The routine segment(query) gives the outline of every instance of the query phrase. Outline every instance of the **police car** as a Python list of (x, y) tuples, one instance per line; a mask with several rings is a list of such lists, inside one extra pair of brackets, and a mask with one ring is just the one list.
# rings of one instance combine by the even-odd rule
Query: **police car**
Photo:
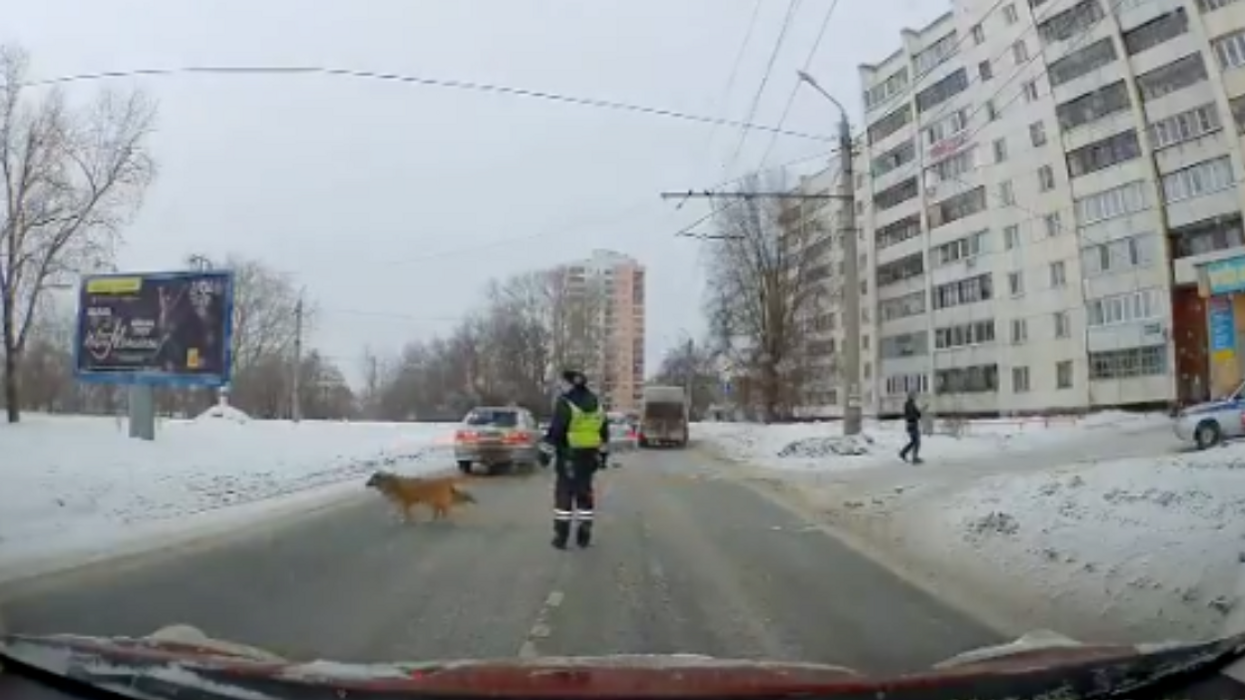
[(1205, 449), (1226, 441), (1245, 437), (1245, 396), (1242, 396), (1245, 382), (1226, 398), (1197, 404), (1185, 408), (1178, 413), (1174, 422), (1174, 430), (1178, 438), (1187, 443), (1195, 444), (1198, 449)]

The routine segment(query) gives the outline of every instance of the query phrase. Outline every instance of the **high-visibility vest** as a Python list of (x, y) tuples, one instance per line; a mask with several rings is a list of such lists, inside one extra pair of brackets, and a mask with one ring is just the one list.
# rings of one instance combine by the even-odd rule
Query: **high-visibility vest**
[(568, 399), (566, 402), (571, 412), (571, 418), (567, 432), (567, 439), (569, 447), (573, 449), (596, 449), (602, 446), (601, 432), (605, 419), (604, 413), (599, 409), (592, 411), (586, 411)]

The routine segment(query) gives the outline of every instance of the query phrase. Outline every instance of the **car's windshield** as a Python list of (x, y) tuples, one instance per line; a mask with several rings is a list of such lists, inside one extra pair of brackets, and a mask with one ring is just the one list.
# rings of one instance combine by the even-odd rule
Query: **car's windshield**
[(31, 634), (137, 635), (176, 624), (283, 655), (338, 661), (680, 654), (836, 664), (894, 677), (1037, 628), (1084, 640), (1213, 639), (1245, 627), (1245, 192), (1245, 0), (614, 0), (295, 0), (168, 2), (9, 1), (0, 21), (0, 629)]
[(464, 424), (471, 426), (486, 426), (508, 428), (518, 427), (519, 419), (516, 411), (482, 409), (471, 412), (465, 419)]

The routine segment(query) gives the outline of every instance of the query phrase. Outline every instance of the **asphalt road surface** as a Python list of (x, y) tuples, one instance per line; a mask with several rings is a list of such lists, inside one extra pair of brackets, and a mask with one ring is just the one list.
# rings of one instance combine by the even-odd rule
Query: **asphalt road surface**
[(11, 632), (143, 635), (174, 622), (195, 625), (213, 636), (259, 646), (290, 656), (360, 661), (634, 653), (698, 653), (718, 656), (837, 663), (880, 674), (917, 670), (964, 650), (1001, 641), (994, 633), (920, 592), (766, 497), (716, 474), (719, 467), (694, 451), (637, 451), (600, 476), (597, 540), (589, 550), (555, 551), (551, 546), (549, 475), (472, 481), (480, 505), (457, 513), (452, 523), (400, 525), (378, 497), (368, 497), (294, 522), (214, 543), (156, 554), (124, 565), (106, 564), (0, 592), (0, 609)]

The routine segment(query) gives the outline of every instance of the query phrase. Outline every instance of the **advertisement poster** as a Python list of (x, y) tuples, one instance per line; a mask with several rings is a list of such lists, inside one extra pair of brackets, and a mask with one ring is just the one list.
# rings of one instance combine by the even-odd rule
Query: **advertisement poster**
[(1233, 305), (1230, 299), (1224, 298), (1211, 298), (1209, 302), (1209, 328), (1212, 359), (1219, 361), (1232, 359), (1235, 354), (1236, 335)]
[(144, 274), (123, 274), (89, 277), (82, 282), (77, 322), (77, 377), (85, 381), (179, 385), (220, 386), (229, 380), (233, 279), (227, 270)]

